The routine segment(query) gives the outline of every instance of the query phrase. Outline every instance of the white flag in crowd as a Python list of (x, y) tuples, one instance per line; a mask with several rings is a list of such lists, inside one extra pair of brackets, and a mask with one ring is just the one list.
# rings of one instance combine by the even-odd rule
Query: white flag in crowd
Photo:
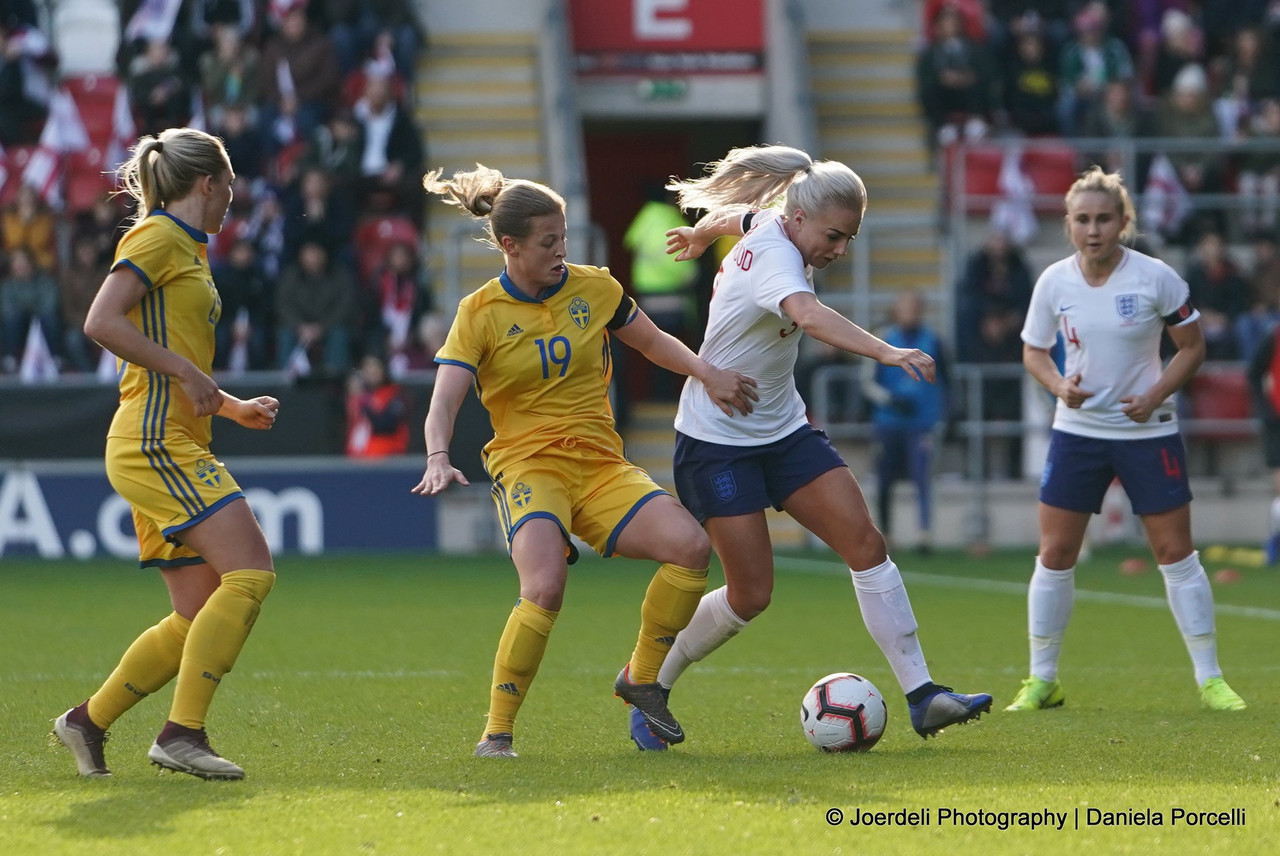
[(56, 380), (58, 373), (57, 366), (44, 335), (38, 319), (32, 319), (29, 329), (19, 369), (19, 380), (25, 384), (46, 383)]

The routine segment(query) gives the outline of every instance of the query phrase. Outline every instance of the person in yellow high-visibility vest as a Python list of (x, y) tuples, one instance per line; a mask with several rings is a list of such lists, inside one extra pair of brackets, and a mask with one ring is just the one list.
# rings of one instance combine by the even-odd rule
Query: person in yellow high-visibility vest
[[(666, 234), (669, 230), (689, 225), (679, 208), (667, 199), (660, 184), (647, 194), (649, 198), (636, 214), (624, 235), (624, 245), (632, 254), (632, 286), (637, 303), (656, 325), (687, 344), (692, 344), (691, 337), (697, 317), (693, 290), (699, 273), (697, 266), (680, 264), (667, 254)], [(679, 389), (676, 376), (660, 369), (654, 373), (653, 396), (660, 399), (674, 399)]]

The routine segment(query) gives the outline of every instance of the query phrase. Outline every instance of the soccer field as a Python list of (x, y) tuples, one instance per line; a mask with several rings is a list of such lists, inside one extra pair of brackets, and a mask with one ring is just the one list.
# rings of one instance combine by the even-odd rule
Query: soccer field
[[(113, 779), (80, 780), (66, 751), (47, 742), (50, 720), (94, 690), (135, 635), (168, 610), (163, 587), (153, 575), (117, 562), (47, 563), (6, 558), (0, 566), (0, 758), (0, 849), (9, 854), (553, 854), (925, 854), (964, 851), (986, 854), (1151, 852), (1272, 853), (1280, 841), (1280, 738), (1276, 730), (1280, 573), (1254, 568), (1238, 583), (1215, 587), (1221, 659), (1228, 679), (1251, 707), (1238, 715), (1200, 711), (1187, 656), (1164, 602), (1160, 574), (1120, 575), (1120, 552), (1098, 552), (1077, 571), (1077, 603), (1063, 658), (1064, 709), (1018, 715), (1001, 712), (1026, 673), (1025, 588), (1033, 557), (1023, 551), (976, 559), (954, 553), (900, 557), (934, 678), (964, 691), (990, 691), (996, 699), (992, 714), (927, 742), (915, 735), (889, 668), (862, 626), (846, 571), (828, 554), (781, 556), (773, 607), (738, 638), (687, 674), (671, 700), (689, 739), (668, 753), (638, 753), (626, 736), (626, 708), (612, 696), (612, 681), (631, 649), (651, 565), (586, 559), (572, 570), (566, 604), (518, 724), (514, 762), (470, 756), (483, 724), (493, 652), (516, 592), (515, 574), (504, 557), (354, 556), (279, 560), (280, 579), (234, 672), (224, 682), (208, 724), (214, 746), (248, 770), (244, 782), (212, 783), (149, 768), (144, 754), (166, 714), (172, 689), (144, 701), (113, 727), (107, 753)], [(844, 669), (874, 680), (889, 699), (888, 732), (868, 755), (821, 755), (804, 740), (798, 702), (814, 679)]]

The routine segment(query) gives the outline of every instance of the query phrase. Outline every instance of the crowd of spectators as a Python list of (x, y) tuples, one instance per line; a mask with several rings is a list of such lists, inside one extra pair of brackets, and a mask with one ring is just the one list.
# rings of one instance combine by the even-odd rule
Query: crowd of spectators
[[(343, 378), (366, 356), (377, 356), (394, 374), (431, 365), (421, 355), (435, 350), (422, 336), (440, 337), (422, 253), (424, 207), (418, 182), (425, 165), (425, 132), (416, 123), (408, 92), (425, 36), (408, 0), (73, 0), (55, 6), (35, 0), (4, 0), (0, 16), (0, 374), (18, 371), (35, 320), (61, 372), (97, 370), (100, 353), (81, 333), (85, 311), (110, 264), (128, 212), (106, 184), (93, 200), (64, 198), (24, 173), (18, 155), (36, 151), (60, 92), (88, 79), (113, 81), (126, 94), (132, 139), (176, 126), (200, 127), (224, 139), (237, 175), (233, 205), (223, 231), (210, 240), (209, 259), (223, 302), (216, 367), (224, 371), (279, 369), (302, 375)], [(117, 23), (113, 39), (97, 31), (94, 44), (117, 44), (113, 63), (86, 73), (84, 58), (71, 52), (77, 14), (86, 29), (97, 14)]]
[[(955, 142), (999, 138), (1076, 142), (1078, 168), (1097, 163), (1109, 170), (1124, 169), (1127, 183), (1138, 192), (1156, 187), (1164, 204), (1143, 209), (1139, 225), (1151, 243), (1145, 250), (1160, 256), (1161, 243), (1177, 247), (1175, 266), (1191, 286), (1193, 299), (1203, 315), (1210, 360), (1246, 360), (1280, 319), (1280, 260), (1276, 251), (1280, 207), (1280, 0), (925, 0), (922, 43), (916, 61), (918, 91), (932, 149), (939, 153)], [(997, 230), (984, 246), (973, 252), (957, 284), (957, 348), (961, 362), (1013, 362), (1020, 359), (1021, 315), (1029, 289), (1021, 251)], [(1145, 139), (1152, 143), (1134, 148), (1123, 144)], [(1011, 278), (1020, 297), (1010, 302)], [(986, 401), (1008, 400), (1002, 395), (987, 395)]]

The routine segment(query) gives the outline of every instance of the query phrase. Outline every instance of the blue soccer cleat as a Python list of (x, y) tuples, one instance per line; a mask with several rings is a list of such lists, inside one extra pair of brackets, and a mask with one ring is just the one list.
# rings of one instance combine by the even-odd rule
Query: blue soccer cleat
[(638, 708), (632, 707), (629, 713), (629, 719), (630, 737), (640, 751), (665, 751), (668, 747), (667, 742), (653, 733), (649, 727), (642, 712)]
[(909, 705), (912, 724), (916, 732), (925, 739), (936, 734), (951, 725), (964, 723), (977, 718), (984, 712), (989, 712), (993, 698), (988, 694), (961, 694), (952, 692), (951, 688), (938, 686), (936, 691), (918, 703)]

